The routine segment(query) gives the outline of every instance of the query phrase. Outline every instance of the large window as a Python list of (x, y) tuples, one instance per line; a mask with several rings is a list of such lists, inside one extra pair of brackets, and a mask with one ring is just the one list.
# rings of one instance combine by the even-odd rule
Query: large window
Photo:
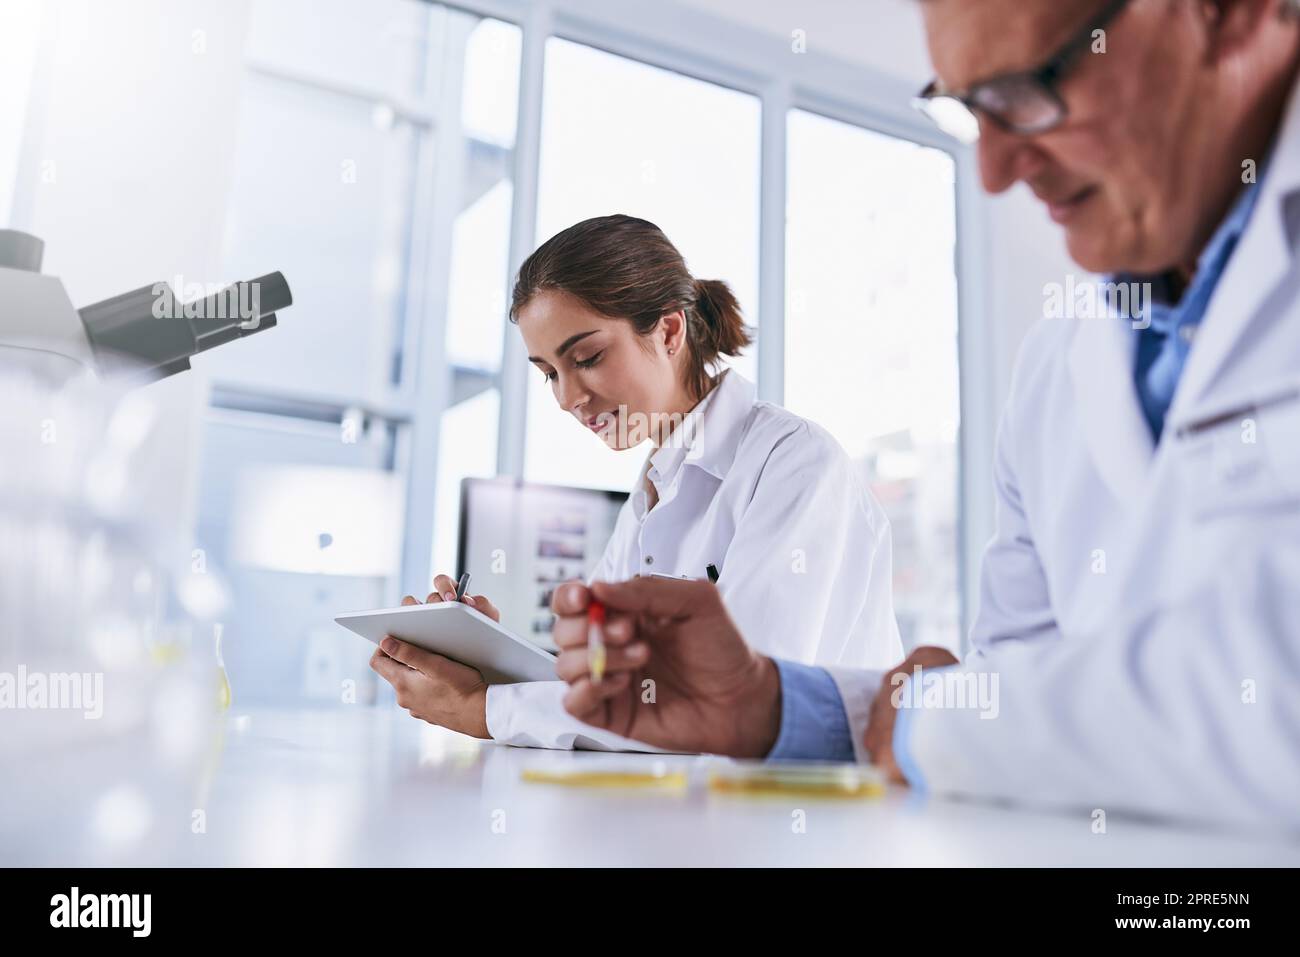
[(960, 621), (957, 518), (959, 404), (954, 167), (950, 154), (799, 110), (789, 113), (786, 260), (785, 402), (790, 409), (822, 424), (842, 443), (891, 517), (894, 544), (895, 604), (906, 648), (928, 643), (958, 648)]
[[(751, 325), (757, 317), (760, 105), (756, 97), (553, 37), (547, 41), (537, 218), (539, 243), (572, 224), (593, 216), (624, 213), (655, 221), (683, 254), (693, 275), (724, 280), (731, 284)], [(646, 447), (614, 452), (558, 408), (550, 389), (539, 374), (529, 377), (525, 477), (533, 481), (627, 490), (632, 486), (646, 457)], [(755, 366), (753, 347), (733, 365), (753, 379)]]
[[(461, 481), (480, 476), (629, 490), (649, 449), (614, 453), (557, 407), (549, 386), (518, 355), (506, 313), (513, 271), (539, 242), (587, 217), (622, 212), (657, 222), (697, 276), (731, 284), (758, 341), (730, 366), (758, 383), (759, 393), (825, 425), (846, 448), (893, 519), (897, 607), (906, 642), (958, 645), (959, 410), (954, 182), (964, 154), (947, 152), (862, 70), (790, 51), (789, 43), (681, 10), (668, 23), (655, 4), (594, 5), (583, 0), (370, 0), (190, 0), (185, 5), (143, 0), (122, 11), (100, 3), (27, 4), (0, 39), (5, 64), (10, 114), (0, 125), (0, 221), (46, 240), (46, 271), (60, 277), (78, 307), (158, 279), (211, 285), (282, 270), (295, 296), (276, 327), (195, 358), (194, 370), (211, 385), (195, 466), (196, 547), (228, 578), (233, 602), (223, 623), (223, 647), (237, 701), (340, 701), (340, 683), (355, 678), (360, 701), (375, 693), (365, 645), (332, 623), (337, 612), (391, 603), (455, 568)], [(886, 117), (895, 137), (871, 130), (868, 116)], [(840, 120), (801, 109), (816, 102)]]

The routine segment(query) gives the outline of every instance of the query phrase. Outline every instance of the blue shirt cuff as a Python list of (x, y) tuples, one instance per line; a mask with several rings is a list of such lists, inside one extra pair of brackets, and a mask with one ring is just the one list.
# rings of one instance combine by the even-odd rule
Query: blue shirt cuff
[(920, 792), (925, 790), (924, 778), (911, 750), (911, 741), (912, 729), (916, 714), (921, 709), (909, 707), (898, 707), (895, 714), (892, 744), (894, 762), (909, 784), (915, 791)]
[[(910, 683), (914, 679), (909, 676), (902, 703), (896, 708), (892, 741), (892, 747), (894, 762), (909, 784), (914, 790), (920, 792), (926, 789), (925, 779), (912, 751), (911, 745), (915, 720), (918, 712), (923, 711), (922, 698), (913, 699)], [(946, 665), (937, 667), (924, 669), (923, 675), (940, 673), (958, 668), (958, 665)], [(923, 689), (914, 693), (922, 696)]]
[(816, 760), (853, 762), (855, 755), (851, 731), (841, 696), (833, 679), (826, 669), (775, 659), (780, 679), (782, 696), (780, 733), (768, 756), (768, 760)]

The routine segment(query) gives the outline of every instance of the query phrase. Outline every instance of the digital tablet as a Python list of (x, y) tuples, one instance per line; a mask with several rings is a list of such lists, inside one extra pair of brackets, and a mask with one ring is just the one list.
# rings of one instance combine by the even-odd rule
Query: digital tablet
[(460, 602), (436, 602), (342, 614), (334, 619), (337, 623), (376, 644), (389, 635), (477, 669), (489, 684), (557, 680), (554, 654), (515, 635), (480, 612)]

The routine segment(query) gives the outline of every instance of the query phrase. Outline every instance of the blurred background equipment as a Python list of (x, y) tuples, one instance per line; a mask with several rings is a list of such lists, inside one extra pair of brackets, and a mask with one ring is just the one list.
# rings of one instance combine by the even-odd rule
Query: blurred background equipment
[(192, 573), (173, 549), (172, 524), (187, 517), (162, 503), (154, 491), (183, 477), (171, 448), (191, 416), (186, 404), (159, 401), (166, 394), (101, 379), (86, 370), (69, 375), (69, 363), (40, 361), (50, 354), (0, 347), (0, 393), (6, 398), (0, 429), (0, 643), (0, 764), (7, 772), (0, 793), (0, 847), (8, 864), (40, 859), (50, 846), (82, 848), (88, 863), (97, 865), (160, 862), (176, 849), (192, 809), (201, 805), (217, 729), (220, 677), (212, 636), (224, 606), (224, 589), (212, 573)]
[(502, 624), (513, 633), (554, 651), (556, 647), (551, 637), (551, 595), (556, 586), (565, 581), (587, 578), (594, 570), (611, 535), (626, 493), (516, 481), (467, 478), (462, 481), (457, 576), (469, 571), (474, 583), (472, 591), (486, 595), (499, 608)]
[(60, 280), (40, 273), (45, 244), (38, 238), (18, 230), (0, 230), (0, 346), (36, 349), (62, 356), (101, 373), (125, 372), (157, 379), (190, 369), (189, 358), (233, 340), (276, 326), (275, 312), (292, 304), (292, 296), (282, 274), (275, 272), (247, 282), (232, 284), (194, 301), (182, 303), (168, 284), (160, 281), (75, 310)]
[(202, 382), (173, 374), (190, 369), (190, 357), (275, 325), (275, 312), (293, 301), (280, 273), (226, 286), (184, 304), (166, 282), (143, 287), (77, 310), (60, 280), (40, 273), (45, 244), (29, 233), (0, 229), (0, 447), (5, 450), (0, 487), (0, 766), (16, 770), (0, 791), (0, 844), (10, 861), (38, 859), (51, 832), (83, 850), (93, 864), (160, 861), (175, 850), (193, 808), (201, 807), (219, 749), (218, 713), (232, 702), (219, 644), (227, 590), (193, 541), (200, 408), (207, 402)]

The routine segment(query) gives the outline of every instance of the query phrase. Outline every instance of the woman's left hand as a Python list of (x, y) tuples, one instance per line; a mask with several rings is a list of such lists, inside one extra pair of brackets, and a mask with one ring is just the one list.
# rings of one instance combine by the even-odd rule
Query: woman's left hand
[(486, 695), (488, 685), (477, 670), (387, 635), (370, 660), (370, 667), (394, 687), (398, 704), (413, 716), (446, 728), (480, 738), (490, 738), (486, 720)]

